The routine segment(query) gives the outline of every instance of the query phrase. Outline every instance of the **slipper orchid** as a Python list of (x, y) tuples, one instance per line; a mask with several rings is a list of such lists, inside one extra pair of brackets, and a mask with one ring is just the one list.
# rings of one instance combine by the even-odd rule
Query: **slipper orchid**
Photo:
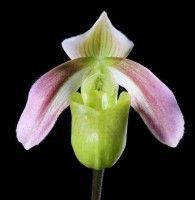
[[(79, 161), (89, 168), (98, 169), (102, 169), (106, 167), (111, 167), (118, 159), (125, 148), (128, 116), (130, 105), (137, 111), (153, 135), (161, 142), (171, 147), (176, 147), (183, 135), (184, 131), (184, 120), (181, 111), (173, 94), (167, 86), (163, 83), (149, 70), (143, 66), (131, 60), (126, 59), (134, 44), (123, 34), (113, 27), (105, 12), (104, 11), (90, 30), (78, 36), (66, 39), (62, 43), (62, 47), (71, 60), (62, 64), (48, 72), (37, 80), (33, 85), (29, 93), (27, 104), (21, 116), (17, 126), (17, 138), (27, 150), (40, 143), (48, 134), (54, 125), (60, 113), (70, 105), (72, 117), (72, 133), (71, 140), (74, 151)], [(125, 88), (128, 92), (122, 92), (118, 99), (118, 85)], [(81, 93), (76, 92), (81, 86)]]

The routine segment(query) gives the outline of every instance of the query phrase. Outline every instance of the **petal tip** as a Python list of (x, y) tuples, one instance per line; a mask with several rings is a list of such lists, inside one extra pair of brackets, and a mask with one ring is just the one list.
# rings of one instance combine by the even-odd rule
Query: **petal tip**
[(106, 11), (103, 11), (98, 20), (96, 21), (103, 21), (104, 20), (110, 22), (110, 20), (109, 19)]
[(180, 139), (179, 140), (171, 141), (167, 141), (165, 142), (159, 141), (166, 145), (170, 147), (175, 148), (177, 147), (180, 141)]
[(172, 117), (170, 119), (167, 115), (167, 117), (169, 120), (166, 125), (168, 126), (164, 128), (164, 134), (161, 134), (162, 138), (158, 140), (160, 140), (163, 143), (169, 146), (174, 148), (178, 146), (180, 142), (183, 137), (185, 130), (185, 123), (183, 115), (180, 109), (174, 96), (173, 95), (171, 103), (172, 105), (175, 104), (174, 108), (169, 108), (170, 111), (171, 109), (171, 114), (168, 114)]
[(184, 119), (183, 121), (180, 126), (181, 127), (177, 126), (181, 129), (175, 133), (175, 137), (174, 137), (168, 138), (170, 139), (166, 141), (165, 144), (173, 148), (177, 147), (178, 146), (180, 142), (183, 137), (184, 133)]
[(33, 146), (34, 145), (24, 144), (22, 142), (22, 144), (25, 149), (26, 150), (30, 150)]
[(103, 11), (100, 17), (101, 18), (106, 17), (104, 18), (108, 18), (107, 13), (106, 11)]
[(33, 145), (29, 143), (31, 142), (27, 141), (26, 136), (26, 134), (24, 134), (22, 129), (21, 126), (22, 128), (20, 121), (19, 122), (17, 126), (16, 131), (17, 135), (16, 136), (18, 141), (22, 144), (25, 149), (26, 150), (32, 149), (31, 148), (35, 145)]

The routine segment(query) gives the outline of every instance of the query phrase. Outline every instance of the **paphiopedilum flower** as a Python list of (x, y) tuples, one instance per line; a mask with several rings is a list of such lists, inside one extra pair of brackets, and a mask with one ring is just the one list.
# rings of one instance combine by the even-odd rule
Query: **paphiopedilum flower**
[[(27, 150), (40, 143), (48, 134), (54, 125), (61, 112), (67, 108), (70, 103), (72, 116), (72, 144), (75, 153), (80, 162), (90, 168), (99, 169), (112, 166), (120, 156), (126, 144), (126, 138), (128, 115), (130, 104), (141, 117), (153, 135), (162, 143), (175, 148), (184, 134), (184, 122), (182, 114), (175, 98), (170, 89), (163, 83), (148, 69), (138, 63), (126, 58), (133, 47), (133, 43), (123, 34), (113, 27), (105, 12), (103, 13), (90, 30), (78, 36), (66, 39), (62, 43), (63, 49), (71, 59), (48, 72), (38, 79), (33, 85), (29, 93), (27, 104), (21, 116), (17, 126), (17, 138)], [(128, 91), (122, 93), (118, 99), (118, 85), (123, 87)], [(76, 92), (81, 86), (81, 94)]]

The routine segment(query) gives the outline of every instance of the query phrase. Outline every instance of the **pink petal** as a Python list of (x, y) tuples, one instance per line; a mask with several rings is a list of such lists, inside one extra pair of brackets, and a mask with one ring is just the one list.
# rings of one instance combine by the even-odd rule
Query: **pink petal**
[(132, 101), (131, 105), (140, 115), (150, 130), (157, 139), (161, 142), (169, 146), (173, 147), (177, 146), (184, 133), (184, 119), (176, 100), (173, 94), (169, 88), (163, 83), (150, 71), (146, 68), (139, 64), (133, 61), (125, 59), (116, 59), (115, 68), (110, 68), (114, 75), (118, 84), (126, 88), (132, 97)]
[(28, 100), (25, 108), (21, 116), (17, 126), (17, 138), (23, 145), (27, 150), (40, 143), (47, 135), (54, 125), (57, 119), (60, 114), (69, 104), (68, 100), (69, 94), (75, 91), (80, 87), (83, 76), (84, 76), (93, 64), (93, 60), (88, 58), (81, 58), (64, 63), (48, 72), (36, 81), (32, 87), (29, 93)]

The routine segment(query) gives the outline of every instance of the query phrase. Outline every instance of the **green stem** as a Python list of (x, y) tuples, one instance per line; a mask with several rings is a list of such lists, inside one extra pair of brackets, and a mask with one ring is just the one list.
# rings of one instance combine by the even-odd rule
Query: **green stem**
[(102, 185), (103, 181), (104, 169), (102, 170), (93, 170), (93, 174), (92, 189), (92, 193), (91, 200), (100, 200), (101, 198)]

